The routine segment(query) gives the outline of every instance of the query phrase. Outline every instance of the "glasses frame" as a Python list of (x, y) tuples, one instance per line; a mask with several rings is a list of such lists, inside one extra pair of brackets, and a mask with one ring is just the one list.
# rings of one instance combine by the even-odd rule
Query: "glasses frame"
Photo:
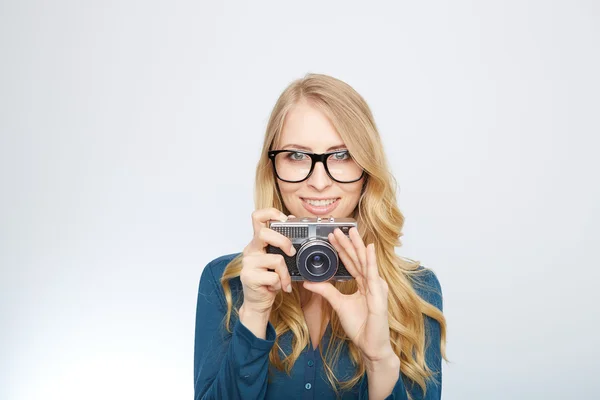
[[(287, 149), (285, 150), (273, 150), (268, 152), (268, 156), (272, 163), (276, 177), (282, 181), (290, 183), (299, 183), (305, 181), (312, 175), (315, 166), (318, 161), (322, 163), (327, 174), (332, 180), (338, 183), (353, 183), (362, 179), (365, 173), (364, 168), (359, 178), (351, 181), (340, 181), (333, 177), (328, 168), (327, 163), (327, 158), (332, 155), (340, 153), (349, 153), (349, 150), (339, 150), (331, 152), (319, 154), (298, 150), (293, 150)], [(311, 166), (309, 172), (305, 178), (301, 180), (293, 181), (282, 179), (278, 174), (275, 161), (275, 158), (278, 154), (287, 152), (290, 153), (299, 153), (307, 155), (311, 158)]]

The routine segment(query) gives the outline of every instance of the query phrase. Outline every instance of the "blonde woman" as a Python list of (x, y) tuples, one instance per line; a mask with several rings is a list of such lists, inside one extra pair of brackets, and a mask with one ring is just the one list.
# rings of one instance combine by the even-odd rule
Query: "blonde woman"
[[(270, 117), (256, 174), (255, 200), (256, 210), (252, 215), (253, 237), (242, 253), (223, 256), (212, 261), (204, 268), (200, 281), (196, 320), (194, 366), (194, 399), (441, 399), (441, 364), (445, 349), (446, 325), (442, 310), (441, 288), (434, 273), (415, 262), (396, 256), (404, 220), (397, 206), (395, 182), (388, 169), (380, 138), (370, 110), (363, 98), (346, 83), (325, 75), (311, 74), (290, 84), (280, 96)], [(297, 252), (288, 238), (268, 227), (268, 221), (285, 220), (295, 217), (355, 218), (357, 227), (344, 234), (338, 229), (327, 238), (354, 279), (328, 282), (292, 281), (282, 255), (267, 253), (267, 245), (277, 247), (290, 257)]]

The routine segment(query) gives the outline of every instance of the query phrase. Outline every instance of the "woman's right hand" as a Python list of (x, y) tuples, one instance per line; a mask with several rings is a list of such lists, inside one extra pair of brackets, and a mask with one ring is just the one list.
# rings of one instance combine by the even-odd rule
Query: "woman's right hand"
[(289, 238), (267, 227), (267, 221), (272, 220), (286, 221), (288, 217), (280, 211), (274, 208), (255, 210), (252, 214), (253, 229), (254, 233), (253, 238), (243, 251), (242, 268), (240, 275), (243, 289), (243, 304), (239, 311), (240, 317), (245, 326), (256, 325), (261, 334), (256, 335), (260, 337), (265, 329), (271, 309), (277, 292), (282, 289), (289, 293), (291, 292), (291, 278), (282, 255), (276, 254), (268, 254), (265, 249), (269, 244), (280, 248), (286, 255), (293, 256), (297, 253)]

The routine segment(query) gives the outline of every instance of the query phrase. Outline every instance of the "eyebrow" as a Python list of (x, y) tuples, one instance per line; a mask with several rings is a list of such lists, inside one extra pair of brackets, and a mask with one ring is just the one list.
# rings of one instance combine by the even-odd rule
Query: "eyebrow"
[[(312, 151), (313, 150), (308, 147), (296, 144), (288, 144), (284, 146), (281, 149), (292, 148), (308, 151)], [(327, 149), (327, 152), (334, 150), (338, 150), (347, 149), (345, 145), (344, 144), (340, 144), (340, 145), (333, 146)]]

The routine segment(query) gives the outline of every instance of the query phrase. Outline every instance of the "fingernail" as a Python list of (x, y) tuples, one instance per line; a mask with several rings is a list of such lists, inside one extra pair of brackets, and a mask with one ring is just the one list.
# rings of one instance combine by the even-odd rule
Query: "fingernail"
[(293, 256), (295, 255), (297, 251), (296, 251), (295, 247), (292, 247), (291, 250), (291, 255)]
[(288, 293), (291, 293), (292, 292), (292, 288), (291, 284), (288, 284), (286, 288), (285, 287), (285, 291)]
[(280, 217), (280, 220), (283, 222), (287, 221), (288, 217), (284, 214), (282, 213)]

